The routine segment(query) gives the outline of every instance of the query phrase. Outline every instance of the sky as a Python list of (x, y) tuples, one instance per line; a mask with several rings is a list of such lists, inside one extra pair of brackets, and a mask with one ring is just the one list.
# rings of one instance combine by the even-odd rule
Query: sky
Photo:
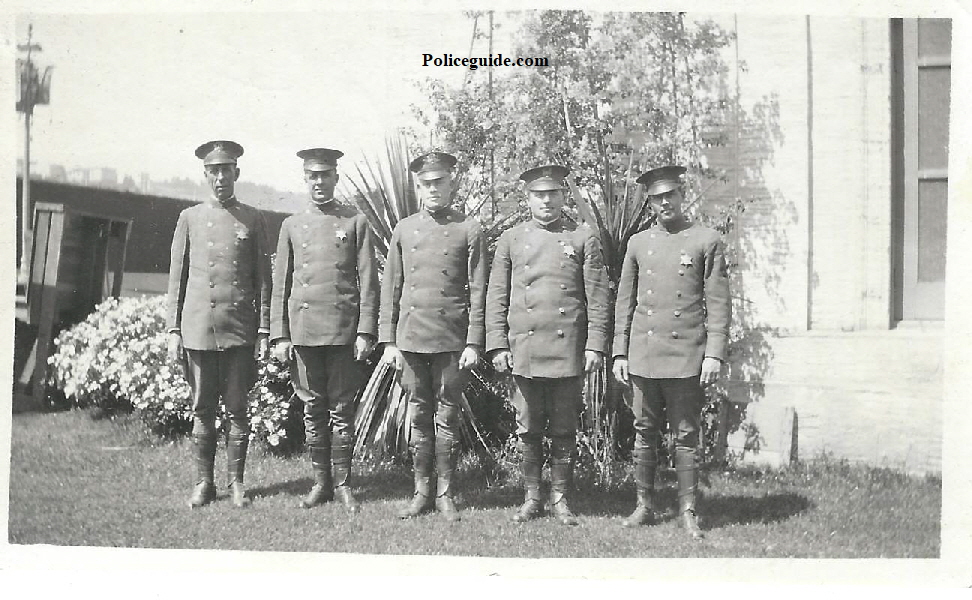
[[(148, 172), (154, 181), (178, 176), (202, 179), (200, 164), (192, 150), (209, 139), (232, 139), (244, 145), (241, 179), (292, 191), (303, 190), (296, 150), (324, 145), (345, 151), (345, 166), (363, 153), (374, 155), (387, 132), (414, 123), (410, 106), (425, 100), (416, 83), (430, 77), (459, 85), (468, 72), (465, 68), (422, 66), (422, 53), (468, 55), (474, 22), (460, 12), (337, 11), (319, 10), (311, 12), (247, 12), (152, 14), (20, 14), (16, 20), (17, 43), (26, 43), (28, 23), (33, 24), (33, 38), (44, 49), (34, 56), (39, 67), (54, 65), (50, 105), (37, 107), (32, 121), (31, 156), (35, 171), (47, 175), (50, 164), (88, 168), (114, 167), (121, 177)], [(23, 158), (23, 118), (18, 121), (18, 157)], [(478, 41), (474, 55), (486, 54), (485, 41)], [(502, 47), (498, 32), (493, 52), (513, 50)], [(486, 71), (480, 68), (472, 76), (486, 77)]]

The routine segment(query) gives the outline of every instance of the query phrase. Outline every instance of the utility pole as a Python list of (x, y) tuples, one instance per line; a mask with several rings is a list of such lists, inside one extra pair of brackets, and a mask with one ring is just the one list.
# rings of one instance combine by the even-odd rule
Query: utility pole
[(51, 67), (47, 67), (42, 75), (32, 61), (32, 52), (43, 50), (40, 45), (32, 42), (32, 25), (29, 25), (27, 44), (17, 44), (18, 51), (26, 52), (26, 58), (17, 60), (17, 72), (19, 80), (18, 99), (15, 110), (24, 113), (25, 131), (25, 142), (23, 168), (21, 219), (21, 259), (19, 281), (26, 282), (29, 268), (28, 255), (30, 248), (32, 221), (30, 194), (30, 124), (34, 106), (49, 104)]
[[(490, 122), (492, 123), (493, 113), (493, 68), (492, 64), (493, 22), (493, 17), (494, 13), (491, 9), (488, 13), (488, 55), (490, 58), (490, 63), (488, 67), (488, 82)], [(495, 222), (496, 214), (496, 199), (494, 175), (495, 171), (494, 166), (494, 145), (491, 141), (490, 146), (490, 181), (491, 209), (490, 216)]]

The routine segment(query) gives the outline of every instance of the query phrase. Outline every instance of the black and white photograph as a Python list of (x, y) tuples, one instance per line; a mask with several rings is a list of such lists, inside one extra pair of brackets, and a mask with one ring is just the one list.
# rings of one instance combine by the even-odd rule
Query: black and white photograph
[[(963, 2), (755, 3), (361, 3), (178, 2), (11, 2), (4, 13), (2, 89), (16, 106), (2, 122), (7, 214), (1, 275), (10, 290), (3, 371), (11, 389), (0, 432), (9, 446), (0, 566), (26, 591), (41, 572), (52, 571), (44, 586), (169, 598), (198, 577), (215, 590), (286, 594), (298, 575), (319, 578), (321, 593), (432, 594), (428, 586), (496, 593), (571, 593), (600, 589), (678, 594), (685, 585), (882, 586), (960, 588), (972, 586), (972, 507), (969, 340), (972, 201), (971, 118), (962, 101), (972, 89), (972, 5)], [(377, 588), (360, 588), (374, 576), (393, 577)]]

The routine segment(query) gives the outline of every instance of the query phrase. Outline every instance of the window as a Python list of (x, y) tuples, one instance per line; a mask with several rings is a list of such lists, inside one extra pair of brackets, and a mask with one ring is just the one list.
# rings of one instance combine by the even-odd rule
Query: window
[(895, 321), (924, 320), (942, 320), (944, 313), (950, 81), (951, 19), (894, 19), (891, 25), (893, 64), (892, 89), (893, 130), (892, 137), (893, 164), (894, 250)]

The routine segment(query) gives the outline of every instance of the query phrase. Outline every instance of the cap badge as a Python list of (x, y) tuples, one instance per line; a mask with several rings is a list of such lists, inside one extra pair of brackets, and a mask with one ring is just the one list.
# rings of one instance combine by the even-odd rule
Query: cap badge
[(692, 257), (687, 254), (683, 253), (680, 257), (680, 265), (685, 266), (693, 266), (693, 262)]

